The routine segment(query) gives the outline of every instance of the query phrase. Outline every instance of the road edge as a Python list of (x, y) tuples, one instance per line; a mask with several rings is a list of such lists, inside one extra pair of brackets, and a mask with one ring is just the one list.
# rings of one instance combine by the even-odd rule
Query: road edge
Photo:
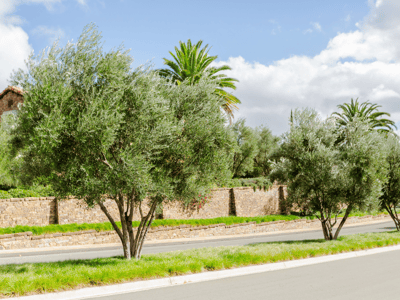
[(251, 266), (225, 270), (198, 273), (194, 274), (171, 277), (159, 279), (139, 281), (120, 284), (97, 287), (84, 288), (76, 290), (20, 297), (12, 298), (23, 300), (78, 300), (122, 294), (184, 284), (201, 282), (239, 276), (254, 274), (265, 272), (292, 268), (345, 259), (358, 257), (393, 251), (400, 250), (400, 244), (394, 246), (380, 247), (376, 248), (323, 256), (282, 262)]

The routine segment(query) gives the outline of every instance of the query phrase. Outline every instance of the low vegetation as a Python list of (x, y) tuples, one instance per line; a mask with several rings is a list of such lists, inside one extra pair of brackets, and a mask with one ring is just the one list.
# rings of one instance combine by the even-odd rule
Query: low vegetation
[(66, 290), (77, 288), (119, 283), (129, 281), (144, 280), (232, 268), (312, 257), (400, 244), (400, 232), (391, 232), (389, 233), (375, 233), (344, 236), (332, 241), (314, 240), (262, 243), (243, 246), (215, 247), (148, 255), (143, 255), (141, 260), (125, 260), (121, 257), (105, 258), (90, 260), (82, 260), (47, 263), (12, 265), (0, 266), (0, 296), (17, 296)]
[[(316, 217), (310, 216), (284, 215), (266, 215), (268, 216), (246, 217), (239, 217), (233, 216), (208, 219), (191, 219), (187, 220), (171, 219), (158, 219), (153, 221), (151, 227), (167, 226), (170, 227), (182, 225), (203, 226), (223, 223), (228, 225), (253, 222), (257, 223), (279, 221), (290, 221), (300, 219), (313, 219)], [(33, 235), (39, 235), (56, 233), (73, 232), (88, 230), (105, 231), (114, 230), (110, 222), (103, 222), (105, 223), (79, 224), (73, 223), (73, 224), (37, 226), (20, 226), (0, 228), (0, 235), (27, 232), (32, 232)], [(359, 217), (367, 215), (374, 215), (383, 214), (382, 212), (377, 211), (373, 212), (356, 212), (350, 215)], [(141, 221), (133, 221), (133, 227), (138, 227)], [(121, 227), (121, 222), (116, 222), (117, 226)]]

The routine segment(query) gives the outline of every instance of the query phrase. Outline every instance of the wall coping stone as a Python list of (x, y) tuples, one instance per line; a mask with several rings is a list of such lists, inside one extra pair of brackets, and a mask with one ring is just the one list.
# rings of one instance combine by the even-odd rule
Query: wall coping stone
[(4, 239), (12, 237), (14, 237), (14, 234), (3, 234), (5, 235), (0, 235), (0, 239)]
[(28, 232), (22, 232), (18, 233), (15, 233), (14, 236), (23, 236), (28, 235)]

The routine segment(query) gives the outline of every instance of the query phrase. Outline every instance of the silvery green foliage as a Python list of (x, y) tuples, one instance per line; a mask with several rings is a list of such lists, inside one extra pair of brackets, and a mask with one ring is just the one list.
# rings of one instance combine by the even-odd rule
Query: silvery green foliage
[[(115, 227), (123, 243), (126, 258), (131, 256), (126, 248), (129, 234), (132, 255), (139, 258), (143, 240), (154, 217), (154, 211), (161, 202), (175, 200), (190, 201), (207, 193), (219, 176), (227, 176), (232, 143), (231, 137), (224, 125), (225, 119), (220, 110), (221, 100), (215, 93), (215, 82), (202, 78), (194, 87), (185, 82), (180, 85), (172, 85), (148, 68), (131, 69), (132, 59), (122, 47), (104, 52), (100, 43), (101, 38), (94, 26), (87, 26), (76, 44), (69, 43), (62, 49), (56, 44), (38, 56), (31, 56), (27, 63), (28, 72), (18, 71), (13, 77), (13, 84), (19, 85), (26, 91), (24, 105), (21, 110), (13, 145), (23, 151), (26, 172), (34, 178), (41, 176), (47, 179), (60, 198), (70, 194), (84, 198), (90, 206), (99, 204), (107, 216), (106, 208), (102, 204), (106, 194), (111, 196), (118, 204), (122, 225), (122, 232)], [(149, 209), (140, 210), (143, 223), (134, 239), (131, 224), (134, 209), (140, 208), (145, 197), (151, 200)]]
[(400, 220), (398, 214), (398, 207), (400, 203), (400, 145), (399, 138), (394, 135), (388, 135), (387, 139), (385, 142), (385, 146), (381, 151), (385, 151), (387, 167), (386, 170), (387, 181), (383, 184), (382, 193), (380, 197), (380, 202), (381, 208), (386, 210), (389, 213), (393, 220), (397, 229), (400, 230)]
[(255, 130), (250, 127), (245, 125), (245, 119), (240, 119), (234, 123), (230, 127), (236, 140), (235, 151), (233, 156), (232, 173), (232, 177), (237, 178), (244, 177), (248, 173), (253, 171), (254, 165), (254, 158), (258, 152), (258, 136)]
[(384, 151), (386, 144), (385, 134), (372, 129), (368, 123), (362, 120), (356, 119), (341, 129), (338, 145), (340, 152), (340, 159), (343, 165), (343, 175), (344, 180), (341, 189), (344, 199), (343, 203), (352, 209), (367, 210), (372, 210), (378, 208), (378, 200), (382, 192), (382, 187), (387, 181), (386, 173), (387, 169), (386, 152)]
[[(289, 131), (282, 136), (282, 144), (279, 151), (280, 162), (274, 164), (271, 179), (288, 182), (289, 196), (287, 200), (289, 205), (318, 217), (321, 222), (325, 239), (336, 239), (348, 215), (353, 209), (370, 207), (375, 203), (380, 190), (380, 185), (386, 179), (382, 173), (384, 166), (384, 156), (379, 151), (382, 141), (380, 134), (376, 132), (371, 132), (367, 124), (357, 120), (351, 123), (341, 132), (337, 132), (334, 120), (330, 118), (324, 120), (319, 117), (316, 111), (308, 109), (294, 111)], [(337, 223), (337, 215), (342, 212), (346, 213), (340, 224), (335, 234), (332, 227)]]
[(274, 159), (274, 155), (275, 151), (279, 148), (279, 144), (280, 140), (279, 137), (273, 135), (270, 129), (265, 126), (258, 126), (255, 130), (257, 137), (257, 142), (258, 150), (256, 155), (254, 158), (254, 170), (250, 173), (251, 177), (261, 177), (259, 176), (267, 177), (271, 170), (271, 164)]
[(12, 131), (15, 127), (16, 120), (16, 116), (12, 114), (7, 115), (3, 115), (1, 120), (0, 127), (0, 186), (12, 186), (18, 184), (18, 169), (20, 161), (20, 157), (13, 157), (11, 151), (11, 146), (10, 142), (12, 137), (11, 134)]

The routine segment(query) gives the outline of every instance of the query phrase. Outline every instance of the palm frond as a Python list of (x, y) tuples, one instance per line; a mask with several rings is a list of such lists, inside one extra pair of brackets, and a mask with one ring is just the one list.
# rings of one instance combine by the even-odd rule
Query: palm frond
[(221, 107), (225, 112), (231, 123), (233, 116), (233, 112), (238, 109), (237, 104), (241, 103), (238, 98), (223, 89), (226, 88), (236, 89), (235, 82), (239, 81), (219, 72), (223, 71), (232, 70), (227, 64), (219, 67), (210, 67), (211, 63), (216, 60), (219, 56), (211, 56), (208, 54), (211, 48), (208, 44), (202, 48), (203, 41), (201, 39), (195, 44), (193, 44), (190, 39), (185, 43), (179, 41), (179, 47), (175, 47), (175, 53), (169, 52), (173, 59), (171, 60), (164, 58), (164, 64), (171, 69), (160, 69), (158, 71), (161, 76), (171, 78), (174, 83), (179, 84), (186, 80), (192, 85), (199, 81), (202, 76), (208, 76), (216, 81), (218, 85), (214, 93), (221, 97), (224, 101)]
[(368, 101), (362, 103), (358, 103), (358, 98), (354, 101), (352, 98), (350, 103), (346, 103), (336, 106), (342, 110), (342, 112), (335, 112), (331, 114), (336, 117), (336, 122), (339, 127), (345, 127), (348, 123), (354, 121), (355, 117), (362, 120), (368, 121), (372, 129), (375, 129), (379, 131), (393, 131), (393, 128), (397, 129), (395, 122), (389, 119), (382, 118), (380, 117), (386, 116), (390, 117), (390, 114), (386, 112), (381, 112), (377, 110), (382, 106), (375, 104)]

